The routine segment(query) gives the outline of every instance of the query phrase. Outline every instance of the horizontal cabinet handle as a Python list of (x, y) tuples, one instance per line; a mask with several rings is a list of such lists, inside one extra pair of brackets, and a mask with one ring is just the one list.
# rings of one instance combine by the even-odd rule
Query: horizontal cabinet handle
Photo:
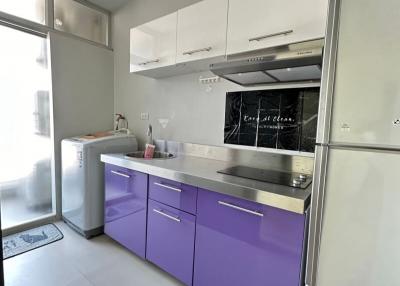
[(154, 212), (159, 214), (163, 216), (168, 218), (177, 222), (181, 222), (181, 221), (179, 217), (175, 217), (165, 213), (163, 211), (155, 209), (153, 209)]
[(155, 182), (154, 184), (161, 187), (171, 190), (178, 192), (182, 192), (182, 190), (181, 189), (166, 185), (161, 183)]
[(261, 217), (265, 216), (264, 215), (263, 213), (257, 211), (251, 210), (237, 206), (233, 204), (228, 203), (223, 201), (218, 201), (218, 204), (231, 208), (244, 212), (255, 215)]
[(144, 66), (152, 63), (156, 63), (160, 62), (160, 59), (154, 59), (156, 60), (145, 61), (147, 62), (138, 63), (139, 66)]
[(121, 176), (126, 178), (130, 178), (131, 176), (117, 171), (113, 171), (113, 170), (110, 172), (116, 175)]
[(212, 50), (212, 47), (207, 47), (205, 48), (198, 49), (194, 50), (188, 51), (181, 53), (184, 55), (190, 55), (201, 52), (206, 52), (204, 51), (208, 52)]
[(277, 36), (286, 35), (290, 34), (294, 32), (293, 30), (286, 30), (288, 31), (284, 31), (270, 34), (257, 37), (251, 38), (250, 37), (249, 42), (258, 41), (259, 41), (269, 38)]

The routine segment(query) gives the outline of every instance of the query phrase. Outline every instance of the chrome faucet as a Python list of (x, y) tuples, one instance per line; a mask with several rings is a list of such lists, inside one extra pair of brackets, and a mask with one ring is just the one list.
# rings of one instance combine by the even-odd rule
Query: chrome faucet
[(148, 136), (147, 140), (148, 145), (149, 144), (153, 144), (152, 130), (152, 126), (150, 123), (147, 130), (147, 138)]

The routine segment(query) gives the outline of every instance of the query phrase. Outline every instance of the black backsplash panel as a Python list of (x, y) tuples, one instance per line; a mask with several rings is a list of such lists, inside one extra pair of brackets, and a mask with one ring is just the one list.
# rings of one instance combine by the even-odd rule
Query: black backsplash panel
[(309, 152), (314, 152), (316, 136), (319, 96), (319, 88), (298, 88), (294, 89), (264, 90), (256, 91), (234, 92), (227, 93), (226, 100), (225, 123), (225, 133), (224, 142), (227, 144), (232, 144)]

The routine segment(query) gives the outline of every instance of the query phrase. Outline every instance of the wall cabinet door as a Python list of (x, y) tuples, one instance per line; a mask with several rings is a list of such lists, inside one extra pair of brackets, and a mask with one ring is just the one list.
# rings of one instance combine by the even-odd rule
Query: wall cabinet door
[(305, 216), (271, 207), (199, 189), (198, 194), (194, 280), (194, 286), (207, 286), (211, 285), (228, 286), (263, 286), (267, 285), (282, 286), (290, 286), (299, 285), (300, 280), (304, 235)]
[(234, 54), (259, 49), (314, 39), (323, 38), (325, 34), (326, 19), (328, 6), (328, 0), (308, 0), (304, 1), (290, 0), (230, 0), (229, 5), (228, 23), (227, 44), (227, 54)]
[(134, 72), (167, 66), (175, 64), (176, 54), (176, 36), (177, 16), (177, 12), (165, 16), (137, 27), (130, 30), (130, 72)]
[(143, 258), (145, 257), (146, 229), (147, 195), (147, 175), (139, 172), (108, 164), (106, 164), (105, 169), (105, 223), (104, 232), (109, 236), (130, 250)]
[(203, 0), (203, 1), (185, 8), (178, 11), (177, 54), (177, 62), (179, 63), (220, 56), (225, 56), (226, 50), (226, 36), (227, 22), (228, 0)]
[(195, 234), (195, 216), (168, 206), (150, 199), (149, 202), (147, 244), (147, 259), (174, 276), (183, 282), (187, 285), (192, 285), (193, 269), (194, 244)]

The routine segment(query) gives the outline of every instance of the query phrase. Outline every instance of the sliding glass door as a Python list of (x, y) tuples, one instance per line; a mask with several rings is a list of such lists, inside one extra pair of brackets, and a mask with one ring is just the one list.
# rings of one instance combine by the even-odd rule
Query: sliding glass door
[(52, 119), (50, 89), (51, 84), (47, 51), (47, 40), (42, 37), (6, 27), (0, 25), (0, 37), (1, 41), (0, 50), (0, 184), (1, 216), (2, 228), (6, 229), (34, 221), (53, 214), (55, 210), (53, 186), (53, 156)]

